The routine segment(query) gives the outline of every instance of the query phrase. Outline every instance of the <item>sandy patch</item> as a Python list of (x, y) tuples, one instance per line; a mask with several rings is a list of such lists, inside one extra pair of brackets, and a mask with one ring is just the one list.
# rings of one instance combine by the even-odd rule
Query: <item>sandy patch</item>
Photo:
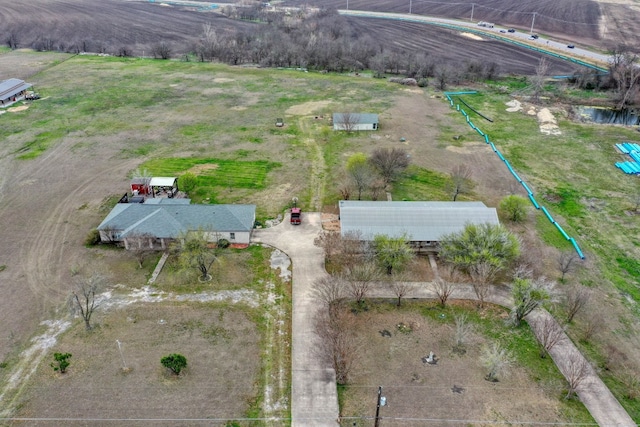
[(226, 78), (214, 78), (213, 81), (215, 83), (227, 83), (236, 81), (234, 79)]
[(320, 109), (325, 108), (332, 102), (328, 100), (322, 101), (314, 101), (301, 104), (293, 106), (286, 110), (285, 113), (291, 115), (305, 115), (310, 114)]
[(217, 164), (212, 164), (206, 163), (208, 164), (201, 164), (195, 165), (188, 170), (187, 172), (189, 172), (193, 173), (197, 175), (202, 172), (212, 170), (218, 169), (219, 165)]
[(520, 102), (516, 100), (513, 100), (506, 103), (506, 104), (508, 108), (505, 110), (508, 112), (517, 112), (522, 110), (523, 109), (521, 104)]
[(26, 110), (30, 107), (26, 106), (20, 106), (18, 107), (12, 107), (7, 109), (7, 111), (12, 112), (17, 112)]
[(247, 107), (245, 106), (235, 106), (230, 108), (232, 109), (230, 110), (238, 111), (242, 111), (247, 109)]
[(483, 40), (481, 37), (475, 34), (470, 33), (466, 32), (461, 32), (463, 33), (459, 33), (463, 36), (474, 40)]
[(543, 108), (537, 113), (537, 117), (539, 124), (540, 132), (547, 135), (561, 135), (561, 132), (558, 126), (555, 118), (551, 112), (547, 108)]

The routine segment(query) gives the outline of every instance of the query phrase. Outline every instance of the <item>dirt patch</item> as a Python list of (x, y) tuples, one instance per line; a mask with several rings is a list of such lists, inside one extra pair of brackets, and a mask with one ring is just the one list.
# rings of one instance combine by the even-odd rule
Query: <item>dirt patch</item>
[(561, 135), (561, 132), (558, 126), (557, 121), (551, 112), (546, 108), (542, 108), (537, 114), (537, 118), (540, 125), (540, 132), (547, 135)]
[(26, 106), (22, 105), (24, 106), (12, 107), (8, 108), (7, 111), (10, 112), (18, 112), (26, 110), (30, 107)]
[[(259, 335), (255, 326), (242, 311), (227, 307), (221, 308), (207, 307), (201, 304), (167, 305), (161, 303), (135, 305), (111, 312), (101, 318), (100, 327), (87, 334), (81, 322), (63, 336), (52, 350), (72, 353), (67, 374), (63, 375), (54, 372), (48, 363), (42, 363), (34, 375), (39, 387), (29, 388), (18, 416), (69, 417), (69, 408), (73, 407), (75, 416), (85, 418), (215, 418), (234, 419), (246, 413), (251, 396), (255, 396), (260, 353), (258, 347)], [(160, 364), (160, 358), (175, 351), (187, 357), (188, 366), (179, 378), (167, 372)], [(175, 425), (175, 422), (157, 421), (154, 425)], [(122, 354), (118, 349), (117, 342), (121, 343)]]
[(328, 231), (334, 231), (338, 232), (341, 230), (340, 226), (339, 215), (335, 214), (326, 213), (322, 213), (321, 219), (322, 225), (323, 230)]
[(466, 154), (484, 151), (488, 152), (492, 150), (490, 148), (487, 144), (479, 142), (471, 142), (466, 144), (463, 146), (447, 146), (446, 149), (453, 152), (462, 154)]
[[(488, 419), (506, 421), (528, 421), (551, 422), (566, 421), (562, 416), (557, 404), (557, 396), (549, 398), (544, 390), (545, 384), (534, 381), (523, 368), (514, 367), (495, 384), (483, 380), (486, 373), (478, 358), (485, 341), (484, 336), (473, 334), (462, 351), (453, 351), (453, 338), (455, 327), (450, 312), (443, 312), (437, 320), (407, 311), (377, 312), (373, 311), (353, 316), (355, 334), (368, 344), (362, 347), (350, 382), (358, 386), (348, 388), (348, 397), (342, 411), (342, 417), (370, 417), (372, 413), (371, 395), (375, 397), (378, 385), (383, 385), (383, 393), (388, 403), (381, 411), (381, 416), (404, 418), (402, 426), (425, 426), (425, 421), (415, 420), (447, 420), (453, 418), (460, 420), (475, 420)], [(434, 352), (437, 363), (433, 365), (424, 362), (430, 353)], [(351, 420), (345, 420), (342, 425), (351, 426)], [(487, 312), (487, 317), (498, 314)]]
[(287, 109), (285, 113), (289, 115), (307, 115), (323, 109), (327, 107), (332, 103), (329, 99), (324, 101), (313, 101), (293, 106)]
[(515, 112), (522, 111), (522, 104), (517, 100), (513, 100), (506, 103), (506, 104), (508, 108), (505, 110), (508, 112)]
[(461, 35), (474, 40), (483, 40), (483, 38), (475, 34), (466, 32), (463, 32), (459, 34)]
[(235, 80), (230, 78), (226, 78), (218, 77), (219, 78), (214, 78), (213, 81), (215, 83), (227, 83), (234, 82)]

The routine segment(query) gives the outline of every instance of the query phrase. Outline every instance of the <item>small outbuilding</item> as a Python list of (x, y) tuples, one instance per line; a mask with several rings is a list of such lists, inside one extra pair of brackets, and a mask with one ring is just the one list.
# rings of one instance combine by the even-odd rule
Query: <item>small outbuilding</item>
[(0, 82), (0, 108), (8, 107), (14, 103), (24, 99), (28, 89), (32, 88), (32, 84), (26, 83), (22, 80), (16, 78), (12, 78)]
[(333, 113), (333, 130), (341, 130), (349, 132), (353, 131), (372, 130), (378, 130), (379, 126), (378, 114), (368, 113)]
[(386, 235), (392, 237), (408, 236), (410, 242), (415, 249), (435, 250), (442, 236), (452, 233), (462, 231), (467, 224), (482, 224), (486, 223), (498, 225), (499, 221), (496, 209), (485, 206), (482, 202), (408, 201), (339, 201), (341, 233), (342, 237), (357, 236), (366, 241), (372, 241), (376, 235)]

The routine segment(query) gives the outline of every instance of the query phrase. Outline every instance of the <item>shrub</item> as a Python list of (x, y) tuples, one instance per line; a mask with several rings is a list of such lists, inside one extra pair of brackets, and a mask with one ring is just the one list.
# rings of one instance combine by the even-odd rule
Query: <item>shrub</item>
[(179, 375), (182, 370), (187, 366), (187, 360), (183, 355), (179, 354), (171, 354), (161, 358), (161, 364), (172, 372), (176, 375)]
[(95, 229), (92, 229), (87, 235), (85, 241), (85, 245), (88, 246), (93, 246), (99, 244), (101, 241), (100, 234), (99, 230)]
[(58, 371), (65, 374), (67, 366), (71, 363), (67, 360), (73, 356), (69, 353), (54, 353), (54, 362), (51, 363), (51, 367), (56, 371)]
[(217, 246), (220, 248), (227, 248), (230, 246), (230, 242), (226, 239), (222, 238), (217, 241)]

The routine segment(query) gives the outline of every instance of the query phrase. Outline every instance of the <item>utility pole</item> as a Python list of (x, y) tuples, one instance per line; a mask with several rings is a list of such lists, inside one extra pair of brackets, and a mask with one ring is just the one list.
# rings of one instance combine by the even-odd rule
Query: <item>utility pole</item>
[(532, 22), (531, 27), (530, 33), (533, 34), (534, 25), (535, 21), (536, 13), (538, 12), (533, 12)]
[(383, 387), (379, 386), (377, 396), (377, 404), (376, 409), (375, 422), (374, 427), (379, 427), (379, 419), (380, 419), (379, 415), (381, 404), (381, 400), (382, 396), (381, 394), (382, 388)]
[(473, 22), (473, 17), (475, 4), (473, 2), (472, 4), (472, 9), (471, 13), (470, 22)]
[(410, 0), (409, 9), (409, 14), (412, 14), (412, 0)]

